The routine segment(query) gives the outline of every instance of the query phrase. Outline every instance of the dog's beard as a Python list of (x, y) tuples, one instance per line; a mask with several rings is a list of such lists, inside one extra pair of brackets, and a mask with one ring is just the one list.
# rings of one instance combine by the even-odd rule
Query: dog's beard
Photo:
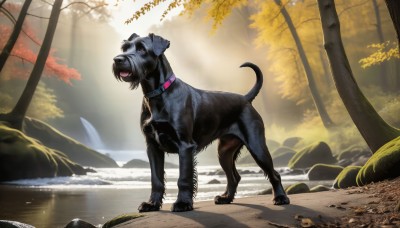
[(131, 84), (130, 87), (132, 89), (136, 89), (139, 85), (141, 81), (145, 78), (146, 72), (146, 70), (138, 66), (142, 65), (137, 63), (138, 59), (133, 59), (136, 57), (133, 55), (127, 55), (125, 56), (128, 61), (130, 66), (129, 69), (121, 69), (117, 67), (115, 63), (113, 65), (113, 73), (117, 80), (128, 82)]

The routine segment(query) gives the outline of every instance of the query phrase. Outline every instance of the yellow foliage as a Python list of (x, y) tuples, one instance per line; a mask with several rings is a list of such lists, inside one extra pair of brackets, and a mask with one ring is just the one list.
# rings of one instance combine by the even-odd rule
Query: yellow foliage
[(372, 53), (372, 54), (365, 58), (363, 58), (358, 62), (360, 63), (362, 68), (367, 68), (372, 66), (381, 64), (383, 62), (391, 60), (393, 58), (400, 58), (399, 51), (397, 44), (398, 43), (387, 41), (383, 43), (374, 43), (367, 46), (369, 49), (373, 49), (376, 51)]

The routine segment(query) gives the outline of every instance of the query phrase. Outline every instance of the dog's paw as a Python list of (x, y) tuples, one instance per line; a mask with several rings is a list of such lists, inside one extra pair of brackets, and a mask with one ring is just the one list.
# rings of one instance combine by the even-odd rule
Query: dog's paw
[(232, 199), (234, 198), (223, 195), (222, 196), (220, 195), (216, 196), (214, 199), (214, 203), (217, 204), (229, 204), (234, 200)]
[(149, 202), (144, 202), (138, 207), (138, 211), (141, 212), (142, 212), (159, 211), (161, 206), (160, 205)]
[(281, 195), (274, 197), (273, 201), (274, 205), (279, 205), (290, 204), (290, 199), (285, 195)]
[(193, 209), (193, 203), (185, 202), (176, 202), (172, 205), (171, 210), (173, 212), (179, 212), (192, 211)]

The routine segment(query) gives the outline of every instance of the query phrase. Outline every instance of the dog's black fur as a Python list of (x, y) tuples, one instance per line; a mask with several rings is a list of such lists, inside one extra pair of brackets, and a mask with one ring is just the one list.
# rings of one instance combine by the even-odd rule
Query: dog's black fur
[[(262, 119), (251, 104), (261, 88), (263, 79), (262, 73), (256, 65), (249, 63), (245, 63), (240, 67), (250, 67), (255, 71), (257, 80), (256, 85), (246, 95), (242, 95), (224, 92), (215, 92), (196, 89), (178, 79), (163, 93), (155, 97), (150, 98), (144, 97), (142, 106), (141, 121), (142, 130), (146, 139), (148, 157), (150, 162), (152, 190), (149, 202), (143, 202), (138, 208), (140, 212), (155, 211), (160, 210), (165, 192), (164, 167), (164, 152), (179, 154), (179, 173), (178, 186), (179, 190), (177, 200), (172, 206), (171, 210), (177, 212), (193, 210), (193, 199), (197, 186), (197, 177), (195, 169), (195, 155), (216, 139), (219, 139), (218, 152), (219, 161), (226, 174), (227, 180), (226, 191), (221, 195), (215, 197), (215, 204), (227, 204), (233, 201), (240, 178), (235, 166), (235, 161), (243, 145), (246, 146), (257, 163), (269, 178), (273, 188), (274, 195), (273, 202), (278, 205), (289, 204), (289, 199), (286, 195), (281, 183), (280, 175), (274, 170), (272, 160), (265, 142), (264, 127)], [(116, 78), (131, 83), (131, 89), (135, 88), (140, 84), (144, 94), (154, 91), (174, 73), (163, 52), (169, 47), (169, 41), (152, 33), (145, 37), (140, 37), (136, 34), (132, 34), (130, 38), (123, 43), (122, 48), (123, 53), (114, 58), (113, 71)]]

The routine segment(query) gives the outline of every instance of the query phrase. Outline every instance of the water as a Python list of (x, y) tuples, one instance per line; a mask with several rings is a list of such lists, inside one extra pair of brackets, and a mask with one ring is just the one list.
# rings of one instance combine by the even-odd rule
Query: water
[[(0, 219), (16, 220), (40, 227), (63, 227), (74, 218), (81, 218), (93, 224), (103, 224), (108, 220), (122, 213), (137, 212), (137, 208), (140, 203), (147, 200), (150, 194), (151, 187), (150, 180), (150, 169), (143, 169), (133, 168), (129, 169), (117, 168), (106, 168), (102, 169), (95, 169), (98, 173), (89, 173), (84, 176), (60, 177), (12, 181), (0, 186)], [(219, 170), (220, 166), (198, 166), (198, 190), (195, 201), (212, 200), (215, 196), (224, 192), (226, 185), (225, 175), (206, 175), (211, 171)], [(243, 174), (236, 196), (238, 198), (257, 195), (261, 191), (270, 187), (269, 181), (260, 172), (258, 167), (241, 167), (237, 169), (254, 171), (254, 174)], [(166, 185), (167, 189), (164, 203), (170, 203), (175, 202), (178, 190), (177, 184), (179, 169), (166, 169)], [(288, 185), (301, 181), (306, 182), (310, 187), (320, 184), (331, 185), (331, 181), (319, 182), (308, 181), (307, 175), (284, 175), (285, 169), (281, 169), (283, 186)], [(221, 184), (207, 184), (212, 179), (220, 180)]]
[(86, 132), (86, 134), (88, 138), (87, 146), (88, 146), (94, 149), (103, 149), (105, 148), (104, 145), (103, 141), (102, 141), (98, 132), (96, 129), (89, 121), (82, 117), (80, 117), (80, 120)]

